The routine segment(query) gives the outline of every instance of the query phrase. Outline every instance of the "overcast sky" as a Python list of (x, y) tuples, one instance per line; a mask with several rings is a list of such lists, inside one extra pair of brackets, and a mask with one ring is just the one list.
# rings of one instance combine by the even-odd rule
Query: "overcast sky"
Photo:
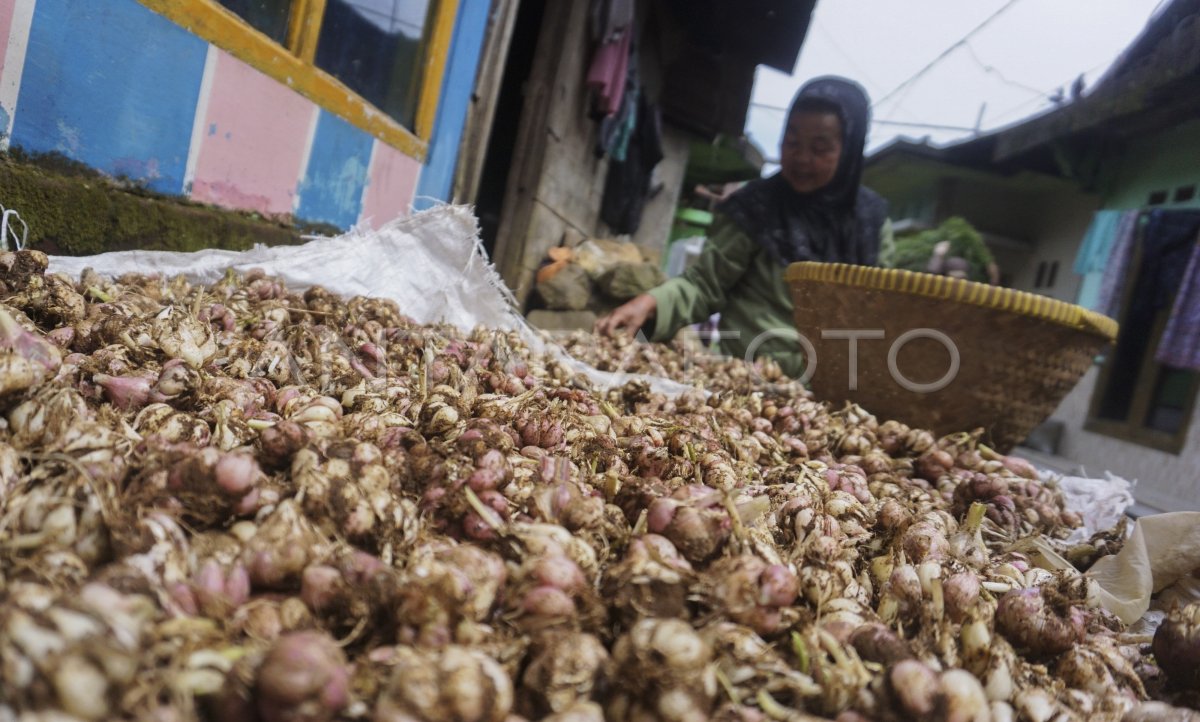
[[(1097, 80), (1165, 1), (1153, 0), (818, 0), (813, 21), (792, 75), (759, 67), (746, 132), (769, 158), (776, 158), (785, 112), (768, 106), (786, 107), (803, 81), (821, 74), (838, 74), (858, 80), (867, 90), (875, 106), (867, 150), (878, 149), (900, 135), (941, 144), (970, 137), (977, 124), (984, 130), (1000, 128), (1053, 107), (1049, 98), (1060, 86), (1069, 97), (1072, 83), (1082, 72), (1088, 85)], [(927, 72), (890, 98), (886, 96), (1003, 7), (999, 14)], [(957, 127), (967, 130), (943, 130), (878, 122), (887, 121)]]

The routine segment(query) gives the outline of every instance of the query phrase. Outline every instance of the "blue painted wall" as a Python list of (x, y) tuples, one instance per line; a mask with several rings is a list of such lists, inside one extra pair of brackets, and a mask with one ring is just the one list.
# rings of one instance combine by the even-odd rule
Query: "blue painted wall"
[[(33, 153), (57, 152), (109, 175), (140, 181), (159, 193), (189, 195), (184, 182), (209, 43), (134, 0), (36, 0), (28, 37), (16, 112), (11, 115), (11, 146)], [(433, 134), (426, 159), (415, 178), (380, 178), (410, 193), (414, 183), (417, 209), (451, 197), (455, 167), (489, 19), (491, 0), (460, 0)], [(298, 189), (296, 218), (348, 228), (360, 220), (374, 139), (369, 135), (322, 109), (309, 161)], [(0, 109), (0, 133), (8, 126), (7, 110)], [(0, 0), (0, 12), (11, 12), (11, 0)], [(413, 173), (407, 164), (394, 173)]]
[(362, 208), (363, 191), (365, 187), (373, 143), (373, 138), (336, 116), (321, 110), (310, 158), (300, 188), (300, 200), (296, 216), (309, 221), (330, 223), (347, 230), (357, 222)]
[(490, 0), (461, 0), (437, 116), (426, 163), (419, 178), (414, 205), (415, 209), (422, 210), (435, 204), (433, 199), (451, 199), (454, 173), (486, 32), (490, 10)]
[(32, 24), (11, 143), (31, 152), (59, 152), (109, 174), (146, 182), (151, 189), (166, 193), (182, 194), (185, 169), (208, 43), (135, 2), (124, 0), (38, 0)]

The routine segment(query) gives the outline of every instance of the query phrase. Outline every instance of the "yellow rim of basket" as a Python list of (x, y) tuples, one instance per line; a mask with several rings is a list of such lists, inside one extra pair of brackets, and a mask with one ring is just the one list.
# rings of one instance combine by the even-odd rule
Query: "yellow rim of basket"
[(814, 281), (909, 293), (932, 298), (956, 301), (1017, 314), (1051, 322), (1078, 330), (1100, 335), (1111, 341), (1117, 337), (1118, 325), (1115, 320), (1075, 305), (1040, 295), (951, 277), (905, 270), (820, 262), (800, 262), (789, 265), (786, 275), (787, 282)]

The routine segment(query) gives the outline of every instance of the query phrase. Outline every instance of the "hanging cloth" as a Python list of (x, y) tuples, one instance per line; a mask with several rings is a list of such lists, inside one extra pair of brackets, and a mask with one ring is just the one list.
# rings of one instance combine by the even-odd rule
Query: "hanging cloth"
[(614, 161), (623, 162), (627, 159), (629, 145), (637, 126), (640, 91), (636, 86), (626, 91), (626, 99), (631, 107), (629, 111), (618, 117), (620, 120), (613, 138), (611, 147), (607, 149), (610, 156)]
[(1083, 275), (1104, 270), (1116, 239), (1123, 214), (1121, 210), (1101, 210), (1096, 213), (1077, 254), (1074, 269), (1076, 274)]
[(640, 94), (637, 106), (637, 119), (624, 161), (610, 160), (606, 180), (600, 215), (602, 220), (614, 234), (634, 234), (638, 229), (644, 207), (649, 197), (654, 168), (663, 157), (661, 130), (661, 119), (658, 109), (647, 101), (645, 94)]
[(1127, 281), (1128, 269), (1133, 253), (1138, 232), (1139, 221), (1141, 217), (1140, 210), (1123, 211), (1120, 218), (1111, 250), (1105, 266), (1100, 289), (1095, 307), (1097, 311), (1112, 318), (1118, 318), (1124, 288)]
[(624, 86), (620, 107), (616, 113), (601, 118), (596, 136), (594, 153), (599, 157), (609, 156), (618, 161), (624, 161), (630, 137), (636, 127), (640, 94), (640, 81), (638, 57), (638, 44), (636, 39), (631, 39), (629, 57), (625, 76), (623, 80)]
[(620, 108), (625, 89), (632, 35), (631, 29), (627, 28), (616, 42), (605, 43), (599, 47), (594, 56), (587, 77), (587, 87), (594, 95), (596, 112), (601, 116), (610, 116), (616, 113)]
[(1197, 234), (1200, 230), (1200, 211), (1178, 211), (1156, 210), (1151, 213), (1147, 223), (1143, 245), (1143, 267), (1145, 273), (1150, 273), (1155, 289), (1150, 299), (1155, 310), (1170, 306), (1182, 282)]
[[(1127, 416), (1132, 407), (1134, 385), (1132, 381), (1140, 371), (1146, 350), (1156, 350), (1154, 332), (1156, 319), (1163, 308), (1168, 308), (1180, 284), (1200, 222), (1200, 213), (1158, 210), (1147, 213), (1135, 245), (1140, 251), (1140, 260), (1135, 270), (1123, 284), (1129, 286), (1129, 291), (1118, 293), (1113, 302), (1120, 315), (1113, 314), (1121, 324), (1120, 337), (1109, 360), (1112, 377), (1130, 383), (1118, 383), (1105, 400), (1109, 412)], [(1122, 306), (1123, 297), (1129, 300)]]
[(1143, 335), (1149, 342), (1149, 330), (1153, 328), (1156, 316), (1161, 309), (1169, 307), (1182, 281), (1200, 224), (1200, 211), (1176, 211), (1156, 210), (1149, 213), (1141, 239), (1142, 258), (1128, 306), (1121, 321), (1123, 327), (1130, 333)]
[(592, 115), (597, 120), (611, 117), (621, 111), (627, 88), (635, 28), (635, 0), (593, 0), (590, 10), (590, 20), (592, 39), (595, 48), (586, 78), (586, 86), (592, 94)]
[(1158, 362), (1171, 367), (1200, 371), (1200, 236), (1193, 243), (1191, 254), (1173, 304), (1171, 314), (1158, 346), (1156, 356)]

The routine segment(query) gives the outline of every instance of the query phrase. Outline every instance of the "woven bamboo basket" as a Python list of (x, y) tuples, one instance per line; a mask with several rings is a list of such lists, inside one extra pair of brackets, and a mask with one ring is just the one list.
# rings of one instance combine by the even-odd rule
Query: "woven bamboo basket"
[[(838, 264), (804, 262), (790, 265), (786, 276), (794, 300), (795, 325), (817, 360), (807, 373), (816, 398), (836, 404), (854, 401), (881, 420), (893, 419), (940, 434), (983, 428), (994, 449), (1006, 454), (1049, 416), (1087, 370), (1098, 352), (1116, 339), (1117, 322), (1081, 307), (1034, 294), (925, 273)], [(855, 369), (851, 369), (851, 344), (844, 331), (875, 333), (857, 341)]]

